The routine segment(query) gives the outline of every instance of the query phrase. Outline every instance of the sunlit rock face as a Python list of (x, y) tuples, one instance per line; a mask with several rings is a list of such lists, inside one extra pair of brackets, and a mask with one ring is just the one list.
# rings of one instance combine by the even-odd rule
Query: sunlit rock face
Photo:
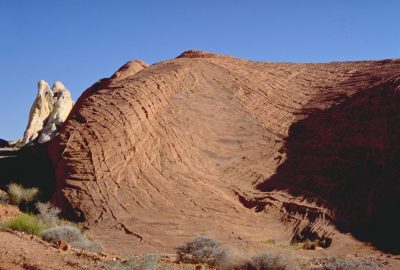
[(206, 52), (188, 51), (177, 58), (146, 67), (139, 61), (131, 61), (109, 78), (101, 80), (85, 91), (77, 102), (57, 137), (49, 143), (49, 151), (54, 166), (57, 183), (53, 201), (77, 220), (86, 221), (85, 225), (109, 247), (134, 247), (173, 251), (178, 244), (200, 234), (210, 235), (228, 243), (242, 239), (248, 243), (257, 243), (266, 239), (279, 239), (293, 242), (319, 239), (325, 248), (330, 242), (335, 250), (341, 249), (343, 235), (335, 229), (351, 231), (357, 237), (380, 244), (377, 240), (392, 238), (394, 243), (400, 242), (393, 220), (400, 220), (398, 208), (399, 203), (400, 173), (398, 168), (400, 103), (400, 60), (341, 62), (310, 64), (256, 62)]
[(58, 129), (67, 117), (73, 106), (72, 98), (70, 93), (64, 85), (60, 81), (55, 82), (52, 88), (50, 88), (47, 82), (41, 79), (38, 83), (38, 93), (31, 108), (27, 127), (24, 133), (24, 136), (22, 142), (24, 146), (35, 141), (42, 143), (49, 141), (56, 136)]

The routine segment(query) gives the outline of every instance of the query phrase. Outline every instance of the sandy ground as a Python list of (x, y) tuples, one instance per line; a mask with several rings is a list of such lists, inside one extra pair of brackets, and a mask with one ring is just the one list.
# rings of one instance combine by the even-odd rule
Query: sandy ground
[[(59, 246), (51, 244), (43, 240), (39, 237), (16, 231), (0, 231), (0, 270), (17, 270), (21, 269), (40, 270), (83, 269), (100, 269), (107, 262), (114, 260), (120, 260), (130, 255), (122, 246), (120, 252), (116, 252), (108, 253), (107, 249), (104, 252), (96, 253), (70, 248), (63, 250)], [(260, 252), (277, 253), (281, 253), (297, 259), (317, 265), (321, 262), (332, 256), (351, 259), (363, 259), (374, 262), (383, 269), (396, 270), (400, 269), (400, 256), (395, 256), (388, 254), (381, 253), (362, 243), (355, 247), (354, 240), (350, 235), (342, 236), (341, 242), (328, 249), (309, 250), (305, 250), (298, 246), (288, 245), (283, 241), (267, 241), (263, 244), (244, 245), (238, 244), (229, 246), (230, 250), (239, 257), (249, 257)], [(15, 206), (0, 204), (0, 222), (12, 218), (20, 213)], [(183, 265), (171, 263), (176, 259), (174, 254), (157, 253), (162, 257), (162, 264), (171, 264), (174, 269), (181, 269)], [(154, 252), (147, 252), (137, 249), (137, 254), (143, 255), (154, 254)], [(187, 265), (194, 268), (196, 265)]]

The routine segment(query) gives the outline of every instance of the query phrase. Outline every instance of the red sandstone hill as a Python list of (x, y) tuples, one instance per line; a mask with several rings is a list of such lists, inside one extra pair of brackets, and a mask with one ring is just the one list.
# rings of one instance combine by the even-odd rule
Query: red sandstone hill
[(71, 215), (80, 220), (108, 247), (137, 247), (169, 252), (179, 243), (200, 234), (214, 236), (225, 242), (256, 245), (270, 239), (283, 242), (311, 240), (318, 240), (330, 250), (346, 252), (350, 241), (355, 248), (357, 242), (341, 232), (348, 231), (360, 239), (372, 242), (380, 248), (394, 250), (400, 240), (397, 230), (400, 201), (399, 167), (400, 107), (400, 60), (394, 60), (305, 64), (255, 62), (209, 53), (189, 51), (174, 59), (149, 66), (137, 61), (129, 62), (110, 78), (101, 80), (84, 92), (63, 127), (58, 138), (50, 143), (50, 154), (56, 171), (57, 189), (53, 199)]

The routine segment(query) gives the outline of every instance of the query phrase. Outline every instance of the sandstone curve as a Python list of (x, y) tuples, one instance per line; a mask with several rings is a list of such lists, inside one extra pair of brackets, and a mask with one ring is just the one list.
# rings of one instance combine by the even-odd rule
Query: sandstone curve
[[(191, 51), (176, 59), (158, 63), (136, 72), (124, 67), (109, 79), (103, 79), (84, 92), (77, 102), (56, 139), (50, 143), (49, 150), (56, 170), (57, 190), (53, 199), (70, 214), (81, 220), (94, 232), (107, 230), (109, 236), (104, 236), (105, 245), (136, 245), (169, 252), (178, 243), (199, 234), (215, 236), (224, 241), (259, 242), (263, 239), (279, 239), (287, 241), (309, 237), (328, 239), (339, 237), (334, 226), (338, 220), (347, 216), (340, 214), (334, 200), (319, 189), (337, 181), (328, 175), (316, 183), (315, 189), (298, 189), (296, 194), (290, 186), (298, 180), (283, 179), (281, 185), (269, 187), (266, 183), (274, 183), (282, 175), (292, 176), (291, 171), (301, 176), (301, 166), (291, 165), (293, 152), (308, 153), (290, 144), (296, 123), (313, 119), (310, 123), (318, 123), (318, 112), (327, 112), (366, 93), (373, 87), (393, 78), (393, 83), (378, 89), (397, 89), (400, 70), (400, 60), (341, 62), (318, 64), (275, 63), (256, 62), (203, 52)], [(383, 102), (400, 96), (393, 90), (393, 96), (383, 97)], [(309, 177), (315, 170), (309, 169), (303, 176)], [(348, 135), (345, 140), (359, 140)], [(349, 175), (349, 185), (356, 181)], [(352, 198), (344, 197), (344, 201), (350, 202)], [(369, 142), (360, 138), (360, 144)], [(316, 138), (324, 137), (321, 132)], [(337, 171), (344, 173), (338, 166)]]

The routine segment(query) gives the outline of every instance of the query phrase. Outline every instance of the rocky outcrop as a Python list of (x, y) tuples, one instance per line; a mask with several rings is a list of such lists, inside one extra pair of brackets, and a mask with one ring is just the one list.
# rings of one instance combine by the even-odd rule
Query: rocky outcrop
[(115, 80), (119, 79), (123, 79), (132, 75), (134, 75), (144, 69), (148, 67), (149, 65), (144, 62), (140, 60), (133, 60), (135, 61), (130, 61), (128, 62), (124, 65), (116, 72), (111, 76), (111, 79)]
[(46, 120), (53, 108), (53, 94), (47, 82), (41, 79), (38, 83), (38, 93), (36, 98), (34, 101), (30, 111), (29, 118), (26, 130), (25, 129), (23, 140), (23, 144), (26, 144), (34, 140), (38, 137), (40, 132), (43, 128)]
[[(358, 131), (355, 126), (363, 118), (375, 117), (369, 113), (381, 109), (399, 98), (397, 80), (390, 84), (383, 83), (400, 74), (400, 60), (393, 60), (316, 64), (270, 63), (255, 62), (209, 53), (190, 51), (175, 59), (158, 63), (136, 73), (122, 74), (100, 81), (87, 90), (78, 101), (58, 137), (50, 143), (50, 153), (56, 170), (57, 190), (52, 199), (77, 219), (84, 220), (94, 233), (107, 230), (109, 234), (97, 233), (106, 246), (128, 243), (139, 248), (147, 247), (170, 251), (179, 243), (199, 234), (211, 235), (227, 242), (247, 241), (252, 243), (272, 239), (289, 242), (320, 239), (325, 247), (332, 242), (338, 251), (349, 242), (335, 241), (343, 236), (336, 230), (344, 220), (350, 222), (347, 227), (352, 233), (357, 224), (343, 205), (355, 204), (354, 198), (368, 197), (381, 178), (380, 171), (373, 167), (366, 167), (365, 175), (370, 173), (377, 178), (357, 194), (343, 192), (359, 185), (359, 174), (350, 167), (364, 164), (350, 161), (360, 156), (344, 146), (349, 145), (370, 149), (362, 156), (366, 159), (385, 159), (385, 154), (374, 155), (375, 151), (389, 150), (381, 140), (395, 135), (380, 116), (373, 127), (376, 133), (376, 140), (364, 138), (362, 130), (369, 131), (366, 121)], [(385, 162), (384, 171), (392, 175), (387, 186), (396, 190), (399, 186), (397, 165), (393, 162)], [(387, 221), (395, 218), (394, 207), (385, 208)], [(364, 98), (363, 94), (383, 95), (381, 99)], [(387, 114), (399, 119), (398, 111), (390, 109)], [(399, 200), (390, 195), (393, 206), (399, 205)], [(365, 105), (345, 105), (354, 101)], [(333, 142), (328, 153), (323, 150)], [(375, 212), (367, 207), (365, 214)], [(364, 217), (362, 221), (367, 223), (372, 220)], [(383, 85), (375, 90), (370, 89), (377, 85)], [(350, 112), (360, 109), (360, 114)]]
[(46, 120), (46, 125), (41, 132), (38, 142), (43, 143), (49, 141), (56, 136), (57, 132), (61, 126), (68, 116), (73, 106), (72, 98), (70, 93), (61, 82), (56, 82), (52, 88), (53, 92), (53, 98), (54, 100), (53, 109)]
[(31, 108), (28, 123), (22, 142), (25, 145), (37, 140), (40, 144), (49, 141), (57, 134), (58, 129), (67, 117), (73, 106), (73, 102), (70, 93), (61, 82), (55, 82), (51, 90), (47, 82), (40, 80), (38, 83), (38, 94)]

